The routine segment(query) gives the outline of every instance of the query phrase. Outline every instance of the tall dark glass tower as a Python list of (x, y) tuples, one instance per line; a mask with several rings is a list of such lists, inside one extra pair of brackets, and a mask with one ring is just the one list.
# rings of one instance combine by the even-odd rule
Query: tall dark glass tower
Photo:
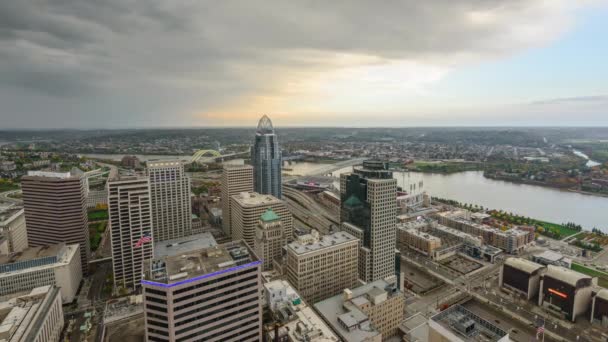
[(256, 132), (255, 141), (251, 153), (251, 161), (253, 166), (254, 186), (254, 190), (259, 193), (272, 195), (280, 199), (282, 195), (281, 186), (281, 179), (282, 159), (277, 137), (274, 131), (271, 120), (265, 115), (259, 121)]

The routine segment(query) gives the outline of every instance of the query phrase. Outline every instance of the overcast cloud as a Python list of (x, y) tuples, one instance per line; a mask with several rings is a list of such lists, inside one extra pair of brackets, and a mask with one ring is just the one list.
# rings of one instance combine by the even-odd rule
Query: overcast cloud
[[(374, 87), (386, 85), (385, 78), (367, 80), (362, 71), (369, 74), (386, 66), (399, 65), (399, 70), (406, 70), (398, 81), (408, 85), (408, 90), (424, 92), (425, 87), (456, 68), (487, 60), (498, 59), (549, 43), (569, 29), (572, 23), (573, 1), (548, 0), (329, 1), (72, 0), (13, 0), (0, 2), (0, 128), (33, 127), (104, 127), (242, 125), (248, 123), (238, 122), (252, 112), (277, 110), (282, 122), (301, 124), (302, 118), (291, 121), (289, 116), (308, 111), (348, 112), (348, 99), (360, 96), (346, 87), (336, 91), (333, 82), (353, 83), (351, 77), (365, 84), (354, 89), (369, 94), (366, 84)], [(395, 99), (395, 108), (387, 109), (392, 113), (399, 112), (401, 103)], [(370, 97), (365, 104), (374, 107), (376, 98)]]

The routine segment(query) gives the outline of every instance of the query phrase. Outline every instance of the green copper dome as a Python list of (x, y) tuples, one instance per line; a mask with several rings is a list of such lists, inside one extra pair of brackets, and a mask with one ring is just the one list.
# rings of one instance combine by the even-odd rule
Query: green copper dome
[(280, 220), (280, 217), (270, 208), (263, 214), (262, 214), (260, 219), (265, 222)]

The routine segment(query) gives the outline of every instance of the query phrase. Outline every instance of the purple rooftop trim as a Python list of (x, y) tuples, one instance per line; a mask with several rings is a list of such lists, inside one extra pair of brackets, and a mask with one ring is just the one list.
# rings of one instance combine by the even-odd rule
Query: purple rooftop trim
[(241, 269), (259, 265), (263, 262), (261, 261), (256, 261), (242, 265), (229, 268), (206, 274), (192, 278), (169, 284), (167, 284), (151, 281), (141, 280), (141, 284), (143, 285), (158, 286), (162, 287), (169, 288), (189, 283), (211, 277)]

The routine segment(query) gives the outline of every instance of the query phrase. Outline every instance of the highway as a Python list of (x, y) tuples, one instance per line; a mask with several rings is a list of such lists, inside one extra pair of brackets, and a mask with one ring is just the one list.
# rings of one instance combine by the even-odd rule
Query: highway
[(10, 197), (9, 195), (14, 194), (20, 193), (21, 191), (21, 189), (15, 189), (17, 190), (12, 190), (0, 193), (0, 202), (6, 202), (11, 203), (20, 204), (23, 202), (21, 201), (23, 200)]
[(365, 160), (370, 158), (357, 158), (349, 160), (331, 164), (323, 165), (304, 175), (307, 176), (323, 176), (334, 172), (343, 168), (360, 164)]
[(283, 198), (286, 202), (289, 209), (296, 218), (311, 228), (315, 228), (324, 234), (328, 234), (332, 229), (332, 227), (339, 227), (339, 219), (330, 214), (326, 209), (322, 207), (306, 194), (295, 189), (283, 185)]

